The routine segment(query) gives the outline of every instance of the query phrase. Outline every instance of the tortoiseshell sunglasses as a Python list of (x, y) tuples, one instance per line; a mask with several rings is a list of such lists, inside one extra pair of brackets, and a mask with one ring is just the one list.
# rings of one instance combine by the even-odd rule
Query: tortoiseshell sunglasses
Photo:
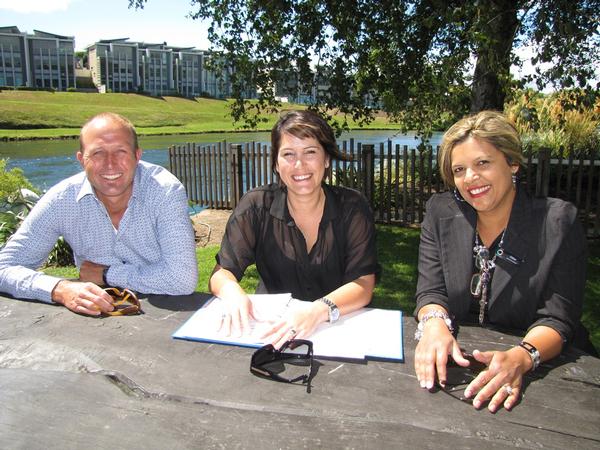
[(134, 292), (126, 288), (121, 290), (114, 287), (109, 287), (104, 289), (113, 299), (114, 311), (106, 312), (105, 314), (113, 316), (128, 315), (140, 314), (142, 312), (141, 305), (139, 300)]

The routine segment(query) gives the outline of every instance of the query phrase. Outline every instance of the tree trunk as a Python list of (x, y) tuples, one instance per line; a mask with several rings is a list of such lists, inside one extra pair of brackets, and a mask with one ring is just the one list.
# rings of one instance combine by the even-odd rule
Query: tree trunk
[(477, 50), (477, 58), (471, 96), (471, 112), (475, 113), (486, 109), (503, 110), (507, 87), (510, 79), (511, 51), (518, 24), (516, 3), (512, 0), (486, 0), (481, 3), (476, 31), (482, 33)]

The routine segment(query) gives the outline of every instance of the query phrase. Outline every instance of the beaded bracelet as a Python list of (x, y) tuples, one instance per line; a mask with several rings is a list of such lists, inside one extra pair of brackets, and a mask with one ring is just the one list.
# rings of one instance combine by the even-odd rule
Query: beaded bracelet
[(418, 341), (422, 338), (425, 323), (429, 320), (433, 318), (438, 318), (443, 319), (451, 334), (454, 333), (454, 328), (451, 319), (448, 314), (439, 310), (434, 310), (427, 313), (422, 317), (417, 326), (417, 330), (415, 332), (414, 339)]

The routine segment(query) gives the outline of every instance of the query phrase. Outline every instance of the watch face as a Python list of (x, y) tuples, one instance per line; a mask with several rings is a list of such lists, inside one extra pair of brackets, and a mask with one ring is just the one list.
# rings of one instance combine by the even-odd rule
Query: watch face
[(332, 323), (338, 320), (340, 315), (340, 312), (338, 308), (336, 307), (330, 309), (330, 322)]

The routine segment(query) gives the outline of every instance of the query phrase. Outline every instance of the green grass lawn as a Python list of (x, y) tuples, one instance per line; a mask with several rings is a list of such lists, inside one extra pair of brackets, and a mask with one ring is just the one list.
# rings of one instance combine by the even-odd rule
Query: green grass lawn
[[(238, 127), (229, 116), (229, 101), (223, 100), (201, 98), (189, 99), (177, 97), (152, 97), (135, 94), (108, 94), (65, 92), (21, 91), (4, 90), (0, 92), (0, 139), (19, 139), (77, 137), (82, 124), (90, 117), (100, 112), (109, 111), (122, 114), (132, 121), (140, 135), (174, 134), (235, 131)], [(391, 124), (385, 119), (378, 117), (373, 123), (363, 128), (397, 129), (399, 125)], [(269, 116), (269, 121), (262, 126), (262, 130), (270, 130), (278, 116), (273, 114)], [(286, 104), (281, 110), (292, 109), (299, 106)]]
[[(378, 256), (383, 270), (381, 280), (376, 288), (371, 306), (388, 309), (400, 309), (408, 315), (412, 314), (415, 305), (414, 300), (417, 278), (417, 266), (419, 235), (419, 230), (399, 227), (377, 225), (377, 233)], [(590, 246), (590, 256), (588, 260), (588, 278), (586, 286), (583, 317), (583, 322), (590, 332), (591, 338), (596, 348), (600, 349), (600, 241), (591, 241)], [(197, 249), (199, 272), (198, 291), (207, 291), (208, 280), (215, 263), (215, 256), (218, 250), (218, 246)], [(248, 292), (254, 292), (258, 282), (258, 273), (253, 265), (246, 273), (241, 283), (243, 288)], [(79, 275), (74, 267), (68, 268), (52, 268), (46, 269), (47, 273), (69, 278), (75, 278)]]

